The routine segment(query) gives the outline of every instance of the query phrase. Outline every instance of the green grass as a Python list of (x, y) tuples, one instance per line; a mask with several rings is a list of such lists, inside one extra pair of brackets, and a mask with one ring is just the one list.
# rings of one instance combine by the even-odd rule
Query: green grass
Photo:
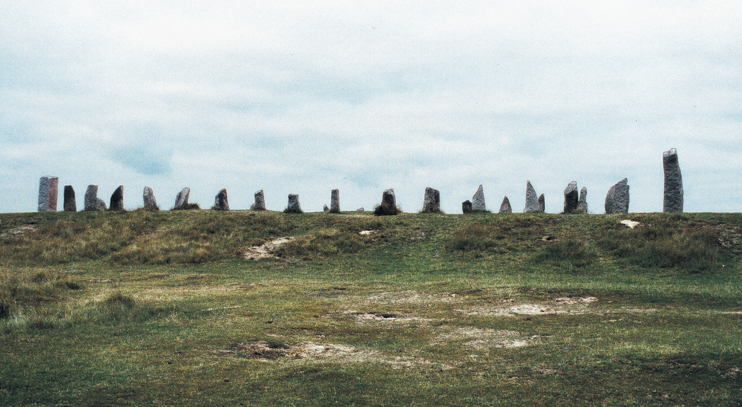
[[(0, 214), (0, 405), (33, 405), (426, 405), (739, 405), (742, 401), (742, 316), (742, 214), (674, 214), (576, 215), (476, 213), (467, 215), (411, 214), (378, 217), (368, 213), (292, 215), (267, 211), (134, 211), (122, 212)], [(625, 218), (641, 222), (634, 230), (618, 223)], [(262, 248), (269, 257), (258, 259), (244, 257)], [(281, 245), (271, 246), (278, 238), (294, 238)]]

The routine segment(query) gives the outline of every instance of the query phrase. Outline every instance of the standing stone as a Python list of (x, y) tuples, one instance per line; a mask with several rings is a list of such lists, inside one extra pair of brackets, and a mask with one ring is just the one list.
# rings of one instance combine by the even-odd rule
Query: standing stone
[(323, 212), (328, 213), (330, 212), (330, 208), (325, 204), (323, 207)]
[(483, 186), (480, 184), (477, 190), (472, 199), (472, 203), (473, 211), (486, 211), (486, 207), (484, 195), (483, 190)]
[(107, 209), (106, 206), (105, 201), (100, 198), (97, 198), (96, 196), (95, 206), (95, 210), (100, 211), (104, 211)]
[(679, 166), (676, 149), (673, 148), (663, 153), (664, 183), (664, 189), (663, 212), (683, 212), (684, 195), (681, 172)]
[(535, 212), (539, 212), (540, 208), (536, 192), (529, 180), (528, 180), (527, 182), (526, 201), (524, 211), (526, 213)]
[(543, 193), (539, 196), (538, 200), (539, 212), (544, 213), (545, 211), (545, 197)]
[(339, 189), (333, 189), (331, 192), (331, 204), (329, 210), (330, 213), (340, 213), (339, 194)]
[(71, 185), (66, 185), (64, 189), (64, 200), (63, 207), (64, 211), (70, 211), (74, 212), (77, 211), (76, 202), (75, 191)]
[(264, 197), (264, 190), (260, 190), (254, 193), (255, 201), (254, 206), (251, 208), (254, 210), (266, 210), (265, 202)]
[(398, 207), (396, 205), (396, 199), (395, 194), (393, 189), (388, 189), (383, 192), (381, 204), (374, 209), (374, 214), (378, 216), (392, 215), (396, 215), (400, 212)]
[(143, 196), (144, 208), (148, 210), (159, 210), (159, 206), (157, 204), (153, 191), (150, 187), (145, 186), (143, 192)]
[(588, 206), (586, 200), (587, 191), (586, 187), (584, 187), (580, 190), (580, 194), (579, 199), (575, 213), (581, 213), (585, 214), (588, 213)]
[(283, 211), (286, 213), (304, 213), (301, 209), (299, 199), (299, 195), (297, 194), (289, 194), (288, 197), (288, 205), (286, 209)]
[(564, 203), (563, 214), (570, 214), (576, 212), (579, 200), (578, 195), (578, 190), (576, 181), (571, 181), (568, 185), (564, 191)]
[(229, 209), (228, 198), (226, 189), (223, 189), (216, 195), (215, 200), (214, 209), (228, 211)]
[(462, 210), (463, 214), (467, 214), (472, 212), (473, 210), (473, 205), (471, 201), (467, 200), (463, 202), (462, 203)]
[(105, 204), (102, 200), (97, 197), (98, 185), (90, 184), (87, 188), (84, 198), (84, 211), (92, 211), (101, 210), (100, 202), (102, 202), (103, 210), (105, 210)]
[(121, 184), (113, 193), (110, 199), (110, 210), (123, 210), (124, 208), (123, 199), (124, 201), (124, 188)]
[(58, 193), (58, 177), (48, 176), (40, 177), (40, 183), (38, 199), (38, 212), (56, 211), (57, 207)]
[(176, 198), (175, 203), (173, 209), (183, 209), (187, 207), (190, 193), (190, 188), (186, 187), (181, 190), (176, 196)]
[(629, 186), (627, 183), (627, 178), (624, 179), (612, 186), (607, 193), (605, 200), (605, 214), (628, 213), (629, 205)]
[(440, 207), (440, 196), (439, 191), (433, 188), (426, 187), (425, 192), (422, 213), (437, 213), (441, 212)]
[(499, 213), (512, 213), (512, 209), (509, 200), (507, 196), (505, 196), (501, 204), (499, 211)]

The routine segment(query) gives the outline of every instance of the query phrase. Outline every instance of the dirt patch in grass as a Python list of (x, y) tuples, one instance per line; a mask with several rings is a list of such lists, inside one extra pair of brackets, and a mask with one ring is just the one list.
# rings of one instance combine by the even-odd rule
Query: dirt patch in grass
[(37, 226), (32, 224), (25, 224), (9, 230), (5, 233), (3, 233), (0, 237), (15, 236), (22, 235), (29, 232), (36, 230)]
[(444, 303), (448, 303), (463, 302), (462, 298), (456, 294), (435, 294), (413, 291), (407, 291), (403, 292), (384, 292), (368, 296), (365, 300), (360, 302), (380, 304), (421, 304)]
[(395, 323), (399, 324), (420, 323), (428, 323), (432, 321), (432, 319), (417, 317), (404, 316), (392, 313), (374, 312), (361, 312), (352, 310), (344, 311), (344, 314), (349, 314), (354, 316), (358, 325), (363, 326), (376, 323)]
[(249, 247), (245, 253), (244, 258), (248, 260), (254, 260), (271, 258), (275, 258), (275, 250), (280, 246), (289, 242), (290, 242), (296, 238), (290, 237), (280, 237), (262, 245), (258, 246)]
[(581, 314), (590, 313), (589, 304), (599, 301), (594, 297), (574, 298), (570, 297), (563, 297), (541, 303), (517, 303), (511, 299), (505, 299), (499, 304), (472, 307), (464, 309), (455, 310), (466, 315), (495, 316), (504, 316), (515, 317), (521, 315), (545, 315), (568, 314)]
[(444, 327), (445, 332), (441, 333), (438, 337), (438, 342), (446, 342), (456, 340), (470, 340), (464, 344), (474, 349), (501, 348), (516, 348), (528, 346), (535, 344), (541, 336), (536, 335), (528, 337), (517, 331), (486, 329), (482, 329), (469, 326), (452, 328)]

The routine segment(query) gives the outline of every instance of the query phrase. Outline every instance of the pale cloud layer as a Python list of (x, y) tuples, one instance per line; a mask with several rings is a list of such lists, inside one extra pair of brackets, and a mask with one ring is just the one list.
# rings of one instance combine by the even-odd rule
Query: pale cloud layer
[(488, 206), (495, 211), (506, 194), (517, 212), (523, 208), (526, 179), (547, 196), (547, 212), (561, 212), (564, 188), (572, 179), (587, 187), (590, 212), (601, 213), (608, 188), (626, 176), (630, 180), (632, 212), (662, 211), (662, 151), (677, 147), (684, 179), (686, 211), (739, 211), (742, 194), (738, 179), (742, 165), (742, 48), (742, 8), (735, 2), (624, 2), (608, 5), (598, 2), (467, 2), (462, 6), (443, 2), (209, 2), (121, 2), (51, 1), (47, 2), (2, 2), (0, 33), (0, 212), (35, 211), (39, 176), (54, 175), (77, 190), (79, 207), (87, 184), (100, 184), (99, 195), (106, 200), (118, 185), (125, 185), (125, 206), (131, 210), (142, 205), (142, 187), (151, 186), (163, 208), (171, 207), (176, 193), (184, 186), (192, 187), (191, 200), (209, 208), (220, 188), (228, 188), (232, 208), (247, 209), (255, 190), (264, 189), (269, 209), (284, 209), (288, 193), (299, 193), (304, 211), (320, 211), (334, 188), (340, 188), (342, 210), (374, 207), (385, 188), (394, 188), (405, 211), (420, 210), (425, 186), (440, 189), (444, 212), (460, 213), (461, 205), (483, 183)]

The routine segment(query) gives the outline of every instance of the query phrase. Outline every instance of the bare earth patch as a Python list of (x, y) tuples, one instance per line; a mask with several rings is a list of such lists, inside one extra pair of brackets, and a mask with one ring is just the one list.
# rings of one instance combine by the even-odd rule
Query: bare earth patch
[(353, 310), (343, 311), (343, 314), (350, 314), (354, 316), (358, 325), (364, 326), (372, 323), (376, 323), (380, 322), (385, 323), (399, 323), (403, 324), (408, 323), (427, 323), (433, 320), (432, 319), (417, 317), (400, 316), (400, 315), (389, 313), (375, 313), (361, 312)]
[(15, 236), (21, 235), (23, 234), (34, 231), (36, 229), (36, 225), (30, 224), (25, 224), (27, 225), (22, 225), (15, 228), (9, 230), (0, 237)]
[(472, 339), (464, 344), (475, 349), (498, 348), (517, 348), (532, 345), (539, 336), (525, 337), (519, 332), (515, 331), (486, 329), (481, 329), (468, 326), (466, 327), (458, 327), (451, 329), (446, 329), (447, 331), (438, 336), (439, 341), (444, 342), (453, 340)]
[(248, 248), (243, 257), (248, 260), (254, 260), (270, 258), (275, 258), (274, 252), (277, 247), (281, 245), (289, 242), (295, 239), (294, 237), (281, 237), (266, 243), (260, 246), (255, 246)]
[(554, 300), (539, 304), (525, 303), (510, 305), (513, 300), (505, 300), (505, 304), (496, 304), (473, 307), (466, 309), (457, 309), (456, 311), (469, 315), (496, 316), (508, 316), (513, 317), (521, 315), (545, 315), (568, 314), (583, 314), (589, 312), (588, 305), (599, 300), (594, 297), (576, 298), (568, 297), (562, 297)]

